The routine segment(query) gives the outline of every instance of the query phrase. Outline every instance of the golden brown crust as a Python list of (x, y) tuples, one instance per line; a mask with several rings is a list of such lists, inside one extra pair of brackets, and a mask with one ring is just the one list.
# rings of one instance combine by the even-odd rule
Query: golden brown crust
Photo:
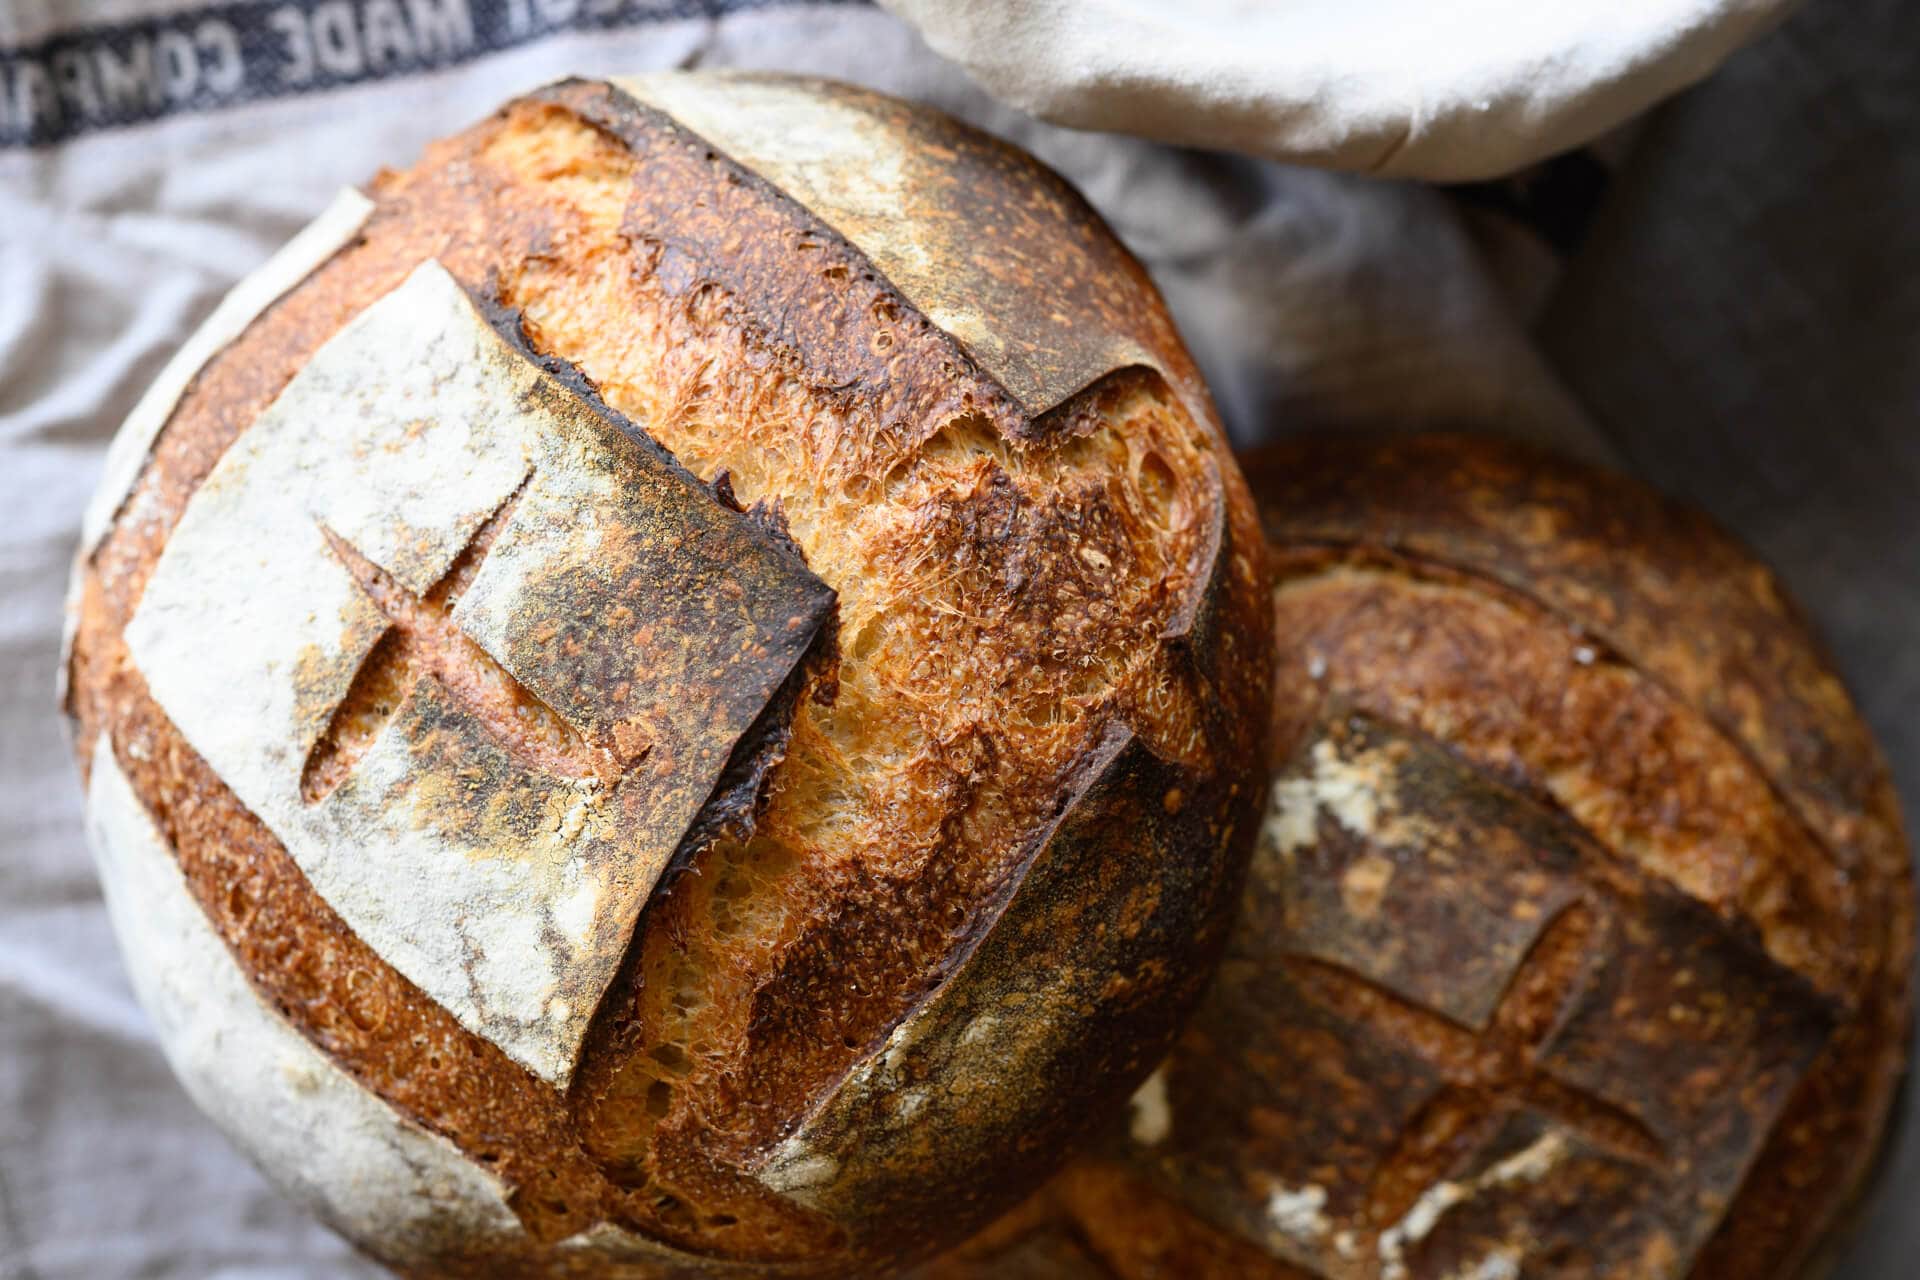
[[(155, 812), (209, 918), (261, 993), (374, 1092), (500, 1174), (530, 1239), (523, 1256), (462, 1262), (568, 1275), (594, 1264), (545, 1253), (544, 1244), (606, 1221), (707, 1256), (832, 1271), (934, 1247), (1042, 1178), (1080, 1127), (1162, 1051), (1207, 973), (1246, 846), (1270, 647), (1256, 581), (1257, 524), (1190, 367), (1141, 271), (1053, 177), (1036, 178), (1009, 152), (961, 139), (1015, 195), (1029, 257), (1059, 234), (1112, 269), (1109, 293), (1087, 303), (1144, 355), (1036, 418), (808, 212), (670, 124), (599, 86), (574, 84), (518, 105), (381, 180), (363, 235), (272, 308), (195, 380), (86, 576), (72, 669), (81, 758), (105, 731), (135, 790)], [(595, 389), (704, 477), (782, 512), (811, 567), (841, 590), (840, 631), (767, 713), (778, 717), (720, 787), (732, 806), (700, 832), (648, 908), (564, 1097), (456, 1021), (350, 930), (168, 720), (128, 657), (122, 634), (169, 533), (213, 465), (326, 338), (431, 256), (474, 295), (507, 307), (535, 353), (579, 366)], [(927, 1044), (924, 1131), (891, 1144), (860, 1142), (860, 1126), (920, 1082), (874, 1074), (880, 1052), (903, 1035)], [(463, 651), (445, 636), (376, 663), (368, 705)], [(964, 1026), (1019, 997), (1051, 1037), (964, 1042)], [(350, 767), (357, 702), (337, 717), (315, 785)], [(526, 747), (578, 760), (580, 746), (556, 731)], [(1070, 929), (1097, 916), (1109, 930), (1091, 950)], [(987, 1082), (988, 1049), (1023, 1065)], [(1026, 1130), (1015, 1158), (997, 1149), (1010, 1125)], [(830, 1148), (840, 1176), (808, 1180)], [(1058, 322), (1025, 306), (1008, 326)], [(1056, 193), (1037, 213), (1021, 192)]]
[[(1774, 577), (1709, 523), (1626, 480), (1487, 439), (1442, 437), (1284, 444), (1249, 461), (1273, 552), (1277, 663), (1275, 800), (1217, 985), (1155, 1082), (1154, 1120), (1052, 1185), (1053, 1204), (1129, 1278), (1157, 1274), (1150, 1244), (1177, 1220), (1176, 1245), (1195, 1257), (1228, 1257), (1252, 1244), (1317, 1276), (1411, 1279), (1460, 1275), (1795, 1277), (1855, 1194), (1877, 1147), (1904, 1058), (1913, 906), (1904, 837), (1878, 750)], [(1125, 1194), (1070, 1200), (1061, 1187), (1144, 1178)]]

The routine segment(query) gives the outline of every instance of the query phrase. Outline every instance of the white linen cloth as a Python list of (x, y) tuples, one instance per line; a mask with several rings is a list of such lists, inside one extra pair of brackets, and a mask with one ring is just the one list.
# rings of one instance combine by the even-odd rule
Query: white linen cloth
[(1181, 0), (880, 0), (921, 27), (933, 49), (961, 64), (996, 97), (1052, 122), (1386, 175), (1455, 181), (1501, 174), (1589, 139), (1702, 76), (1787, 8), (1793, 0), (1452, 0)]
[[(602, 0), (217, 0), (0, 0), (0, 1232), (0, 1280), (364, 1276), (375, 1272), (271, 1192), (192, 1108), (165, 1070), (121, 969), (80, 834), (79, 788), (52, 705), (67, 563), (107, 439), (162, 362), (231, 284), (325, 205), (340, 186), (412, 160), (426, 141), (482, 116), (513, 92), (559, 76), (707, 64), (770, 66), (839, 76), (929, 100), (1031, 147), (1080, 185), (1155, 273), (1242, 443), (1283, 431), (1476, 424), (1620, 459), (1711, 507), (1774, 557), (1823, 625), (1893, 758), (1911, 811), (1920, 806), (1920, 430), (1920, 106), (1909, 85), (1920, 17), (1894, 0), (1821, 0), (1640, 130), (1566, 271), (1530, 231), (1447, 192), (1042, 126), (993, 101), (895, 19), (865, 6)], [(1895, 1280), (1920, 1250), (1920, 1222), (1897, 1205), (1920, 1178), (1920, 1144), (1908, 1137), (1844, 1280)]]

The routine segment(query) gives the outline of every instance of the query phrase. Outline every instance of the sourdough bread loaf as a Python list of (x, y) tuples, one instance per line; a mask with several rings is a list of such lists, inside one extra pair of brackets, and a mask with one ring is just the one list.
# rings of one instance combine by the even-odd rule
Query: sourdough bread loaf
[(1914, 918), (1907, 843), (1879, 752), (1820, 648), (1772, 573), (1702, 517), (1627, 479), (1484, 438), (1443, 436), (1288, 443), (1247, 463), (1272, 549), (1276, 635), (1275, 761), (1263, 834), (1219, 979), (1175, 1051), (1136, 1096), (1125, 1130), (940, 1274), (1232, 1277), (1422, 1280), (1516, 1277), (1751, 1280), (1815, 1275), (1871, 1167), (1905, 1058)]
[(1260, 743), (1272, 655), (1256, 520), (1201, 383), (1147, 277), (1071, 190), (1028, 157), (934, 113), (830, 83), (756, 76), (668, 76), (548, 87), (341, 202), (234, 294), (166, 372), (122, 432), (76, 568), (68, 695), (98, 861), (128, 964), (185, 1086), (270, 1175), (377, 1257), (417, 1275), (854, 1274), (949, 1244), (1021, 1197), (1161, 1058), (1216, 962), (1258, 815)]

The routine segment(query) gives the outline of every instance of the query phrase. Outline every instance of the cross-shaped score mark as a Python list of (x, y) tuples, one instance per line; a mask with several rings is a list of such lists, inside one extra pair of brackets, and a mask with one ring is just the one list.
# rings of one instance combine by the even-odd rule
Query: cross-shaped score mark
[(635, 922), (678, 849), (705, 832), (699, 821), (734, 753), (804, 659), (833, 613), (833, 593), (770, 534), (715, 500), (713, 493), (580, 387), (562, 385), (500, 336), (444, 267), (429, 261), (331, 337), (223, 455), (183, 512), (127, 626), (128, 651), (157, 703), (238, 799), (278, 840), (313, 892), (373, 951), (464, 1025), (556, 1088), (568, 1088), (592, 1016), (629, 949)]
[(1373, 1175), (1366, 1213), (1381, 1228), (1401, 1218), (1431, 1185), (1450, 1175), (1460, 1159), (1474, 1152), (1512, 1111), (1539, 1113), (1608, 1152), (1651, 1167), (1665, 1163), (1664, 1145), (1643, 1123), (1620, 1107), (1555, 1079), (1536, 1062), (1578, 989), (1592, 946), (1604, 931), (1604, 920), (1594, 907), (1578, 901), (1559, 913), (1534, 942), (1481, 1033), (1404, 999), (1347, 969), (1308, 956), (1290, 955), (1285, 962), (1288, 975), (1306, 997), (1358, 1027), (1370, 1027), (1398, 1047), (1411, 1048), (1448, 1082), (1418, 1111)]
[(319, 802), (344, 779), (419, 678), (431, 676), (510, 751), (530, 765), (556, 776), (612, 782), (625, 766), (644, 754), (644, 747), (622, 760), (612, 749), (590, 742), (462, 631), (452, 615), (460, 594), (473, 580), (492, 543), (510, 518), (525, 483), (486, 519), (444, 576), (423, 595), (417, 595), (327, 526), (319, 526), (332, 552), (389, 622), (389, 629), (366, 657), (302, 770), (302, 797), (310, 804)]

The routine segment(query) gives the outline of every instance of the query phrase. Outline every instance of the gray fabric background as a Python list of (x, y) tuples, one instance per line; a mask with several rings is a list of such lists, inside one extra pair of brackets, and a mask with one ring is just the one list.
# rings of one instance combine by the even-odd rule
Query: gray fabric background
[[(514, 91), (563, 74), (730, 62), (824, 72), (925, 98), (1027, 144), (1081, 185), (1156, 273), (1241, 442), (1286, 430), (1470, 423), (1547, 440), (1589, 456), (1620, 458), (1664, 487), (1702, 502), (1771, 555), (1820, 622), (1894, 761), (1910, 812), (1920, 806), (1920, 323), (1920, 93), (1912, 82), (1920, 8), (1885, 0), (1816, 0), (1798, 17), (1636, 129), (1590, 235), (1564, 268), (1538, 243), (1432, 189), (1296, 170), (1037, 126), (995, 106), (892, 19), (863, 7), (792, 7), (565, 33), (449, 69), (0, 152), (0, 1280), (111, 1280), (115, 1277), (332, 1277), (371, 1274), (327, 1234), (278, 1201), (195, 1113), (168, 1077), (124, 979), (79, 833), (79, 795), (52, 705), (65, 568), (106, 439), (167, 354), (231, 283), (319, 209), (338, 186), (412, 159), (424, 141), (478, 117)], [(1920, 1216), (1903, 1211), (1920, 1188), (1920, 1137), (1906, 1129), (1844, 1278), (1894, 1280), (1920, 1271)], [(35, 41), (73, 17), (57, 0), (0, 0), (0, 48)], [(184, 0), (108, 0), (85, 7), (88, 22), (188, 9)]]
[[(1633, 469), (1669, 491), (1698, 500), (1774, 561), (1817, 621), (1891, 760), (1910, 825), (1920, 813), (1920, 80), (1920, 7), (1895, 0), (1815, 1), (1779, 32), (1735, 58), (1717, 77), (1654, 115), (1640, 135), (1594, 229), (1548, 306), (1538, 333), (1543, 351)], [(1842, 1280), (1906, 1280), (1920, 1272), (1920, 1126), (1902, 1123), (1859, 1241), (1842, 1255)]]

